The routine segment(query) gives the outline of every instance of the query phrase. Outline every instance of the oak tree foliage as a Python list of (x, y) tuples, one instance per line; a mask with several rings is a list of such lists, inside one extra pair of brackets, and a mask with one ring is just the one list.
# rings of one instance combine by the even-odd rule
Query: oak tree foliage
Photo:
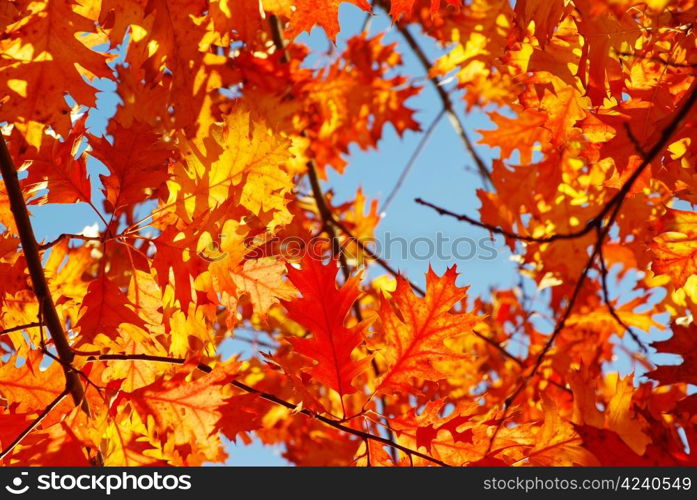
[[(0, 205), (0, 460), (3, 465), (196, 465), (227, 460), (223, 439), (282, 446), (286, 459), (298, 465), (554, 465), (697, 465), (697, 327), (697, 216), (692, 208), (697, 201), (697, 4), (692, 0), (323, 0), (8, 0), (0, 3), (0, 121), (2, 125)], [(522, 288), (498, 289), (476, 299), (459, 283), (456, 262), (444, 272), (429, 270), (424, 280), (402, 275), (362, 242), (375, 233), (383, 200), (368, 200), (360, 190), (349, 203), (336, 203), (321, 181), (351, 168), (350, 148), (379, 149), (386, 127), (413, 138), (428, 132), (409, 100), (426, 88), (433, 92), (481, 177), (479, 213), (460, 213), (456, 200), (418, 199), (425, 216), (435, 212), (487, 230), (516, 255)], [(357, 32), (325, 54), (298, 41), (298, 35), (319, 27), (332, 42), (340, 31), (338, 11), (343, 2), (367, 12), (388, 14), (400, 42), (386, 42), (384, 33)], [(52, 241), (36, 241), (32, 211), (41, 204), (85, 204), (99, 221), (97, 232), (80, 232), (89, 221), (75, 221), (75, 230)], [(98, 106), (98, 87), (109, 80), (120, 100), (102, 135), (88, 125)], [(493, 126), (475, 132), (459, 117), (476, 110), (488, 112)], [(230, 338), (249, 342), (252, 355), (221, 356), (220, 345)], [(636, 375), (620, 376), (611, 361), (626, 357)], [(406, 53), (423, 67), (417, 75), (403, 66)], [(443, 56), (430, 60), (425, 44), (441, 47)], [(367, 267), (383, 270), (383, 277), (368, 279)], [(101, 164), (101, 175), (87, 165)]]

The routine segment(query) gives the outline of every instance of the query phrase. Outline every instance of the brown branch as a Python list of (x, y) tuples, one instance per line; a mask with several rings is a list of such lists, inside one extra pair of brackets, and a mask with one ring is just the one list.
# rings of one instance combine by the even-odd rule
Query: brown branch
[[(452, 102), (449, 95), (436, 77), (429, 77), (429, 80), (432, 84), (442, 103), (443, 110), (445, 111), (452, 126), (476, 164), (481, 177), (484, 184), (491, 184), (492, 181), (490, 172), (482, 159), (478, 154), (466, 131), (462, 122), (454, 110)], [(397, 24), (397, 28), (425, 70), (427, 75), (431, 72), (432, 64), (419, 44), (407, 27)]]
[(56, 310), (44, 272), (38, 246), (13, 161), (9, 153), (4, 137), (0, 133), (0, 169), (6, 188), (12, 214), (19, 233), (22, 248), (30, 275), (33, 289), (42, 312), (43, 322), (48, 329), (53, 340), (59, 357), (63, 365), (66, 381), (66, 388), (70, 393), (75, 404), (80, 406), (89, 415), (89, 407), (84, 394), (84, 389), (78, 374), (66, 367), (72, 364), (74, 356), (65, 333), (61, 319)]
[[(342, 251), (334, 228), (338, 228), (350, 239), (359, 245), (362, 250), (374, 261), (384, 269), (395, 277), (401, 274), (371, 250), (361, 241), (357, 238), (339, 221), (335, 218), (331, 210), (327, 205), (319, 181), (314, 161), (310, 160), (307, 165), (308, 175), (316, 205), (322, 221), (322, 229), (327, 232), (332, 244), (332, 255), (338, 256), (344, 277), (347, 280), (350, 274), (346, 257)], [(283, 62), (288, 62), (287, 51), (282, 35), (282, 29), (280, 21), (275, 15), (270, 15), (269, 20), (270, 28), (276, 49), (283, 52)], [(412, 282), (407, 280), (416, 292), (424, 295), (424, 290)], [(360, 312), (356, 315), (360, 321)]]
[[(274, 395), (254, 388), (236, 380), (232, 380), (229, 384), (247, 393), (254, 394), (265, 400), (288, 409), (295, 413), (299, 413), (319, 421), (338, 430), (351, 434), (365, 440), (372, 440), (396, 449), (409, 455), (418, 457), (440, 466), (448, 467), (449, 465), (440, 460), (418, 451), (399, 444), (387, 438), (349, 427), (336, 420), (300, 407)], [(87, 358), (86, 362), (107, 361), (132, 361), (137, 360), (166, 363), (178, 365), (185, 365), (185, 359), (143, 354), (102, 354)], [(214, 370), (206, 364), (198, 363), (197, 369), (205, 373), (210, 373)]]
[(82, 235), (80, 234), (62, 233), (55, 239), (45, 243), (39, 244), (38, 246), (40, 250), (45, 250), (54, 246), (60, 242), (66, 239), (77, 239), (85, 241), (102, 241), (102, 237), (94, 237)]
[(289, 59), (282, 33), (282, 29), (280, 21), (276, 15), (274, 14), (269, 16), (269, 25), (274, 45), (282, 54), (281, 61), (283, 63), (287, 63)]
[[(517, 364), (521, 368), (525, 366), (525, 362), (519, 358), (510, 353), (502, 346), (492, 338), (486, 336), (477, 330), (473, 329), (472, 331), (474, 335), (481, 339), (493, 347), (505, 357), (511, 360)], [(546, 379), (547, 382), (566, 392), (572, 392), (569, 388), (554, 380)]]
[(631, 127), (629, 122), (624, 122), (623, 125), (629, 140), (637, 152), (642, 158), (646, 157), (646, 153), (638, 140), (632, 131)]
[(265, 341), (252, 338), (244, 337), (237, 335), (235, 335), (230, 339), (244, 342), (256, 347), (261, 347), (269, 349), (274, 349), (278, 346)]
[(43, 420), (68, 394), (68, 390), (66, 389), (60, 394), (33, 420), (29, 426), (20, 433), (18, 437), (7, 446), (0, 454), (0, 462), (9, 455), (17, 445), (39, 425)]
[(308, 175), (316, 205), (322, 221), (322, 228), (327, 234), (330, 240), (332, 247), (332, 257), (338, 257), (342, 271), (345, 280), (348, 280), (350, 276), (350, 270), (344, 252), (342, 252), (335, 229), (335, 220), (333, 215), (325, 200), (319, 181), (314, 161), (310, 160), (307, 164)]
[(597, 226), (602, 218), (604, 210), (597, 216), (590, 219), (582, 229), (569, 233), (562, 233), (554, 234), (548, 237), (534, 237), (518, 234), (499, 227), (484, 223), (465, 214), (458, 214), (449, 210), (424, 200), (420, 197), (413, 200), (418, 204), (431, 208), (441, 215), (452, 217), (459, 221), (466, 222), (474, 226), (488, 230), (492, 233), (501, 235), (507, 238), (530, 243), (549, 243), (560, 240), (575, 239), (583, 236), (587, 234)]
[(13, 332), (42, 326), (41, 322), (33, 322), (31, 323), (30, 323), (13, 327), (2, 330), (0, 330), (0, 335), (3, 335), (8, 334)]

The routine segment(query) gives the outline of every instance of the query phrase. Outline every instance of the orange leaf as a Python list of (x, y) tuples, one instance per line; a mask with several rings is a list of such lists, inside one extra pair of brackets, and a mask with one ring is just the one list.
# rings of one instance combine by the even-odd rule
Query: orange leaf
[(682, 356), (683, 360), (681, 364), (659, 366), (654, 370), (646, 374), (651, 378), (658, 381), (660, 385), (684, 382), (682, 383), (697, 384), (697, 328), (692, 322), (689, 326), (672, 325), (673, 337), (663, 341), (653, 342), (652, 345), (659, 353), (669, 353)]
[(170, 152), (166, 145), (152, 129), (142, 122), (135, 122), (127, 128), (112, 119), (108, 132), (114, 137), (111, 143), (104, 137), (90, 141), (93, 148), (91, 155), (104, 163), (109, 171), (109, 175), (100, 175), (107, 204), (107, 209), (114, 214), (119, 214), (126, 208), (152, 197), (158, 188), (166, 181)]
[[(304, 31), (310, 32), (315, 25), (321, 26), (331, 40), (335, 40), (336, 36), (339, 32), (338, 13), (340, 4), (345, 0), (297, 0), (294, 2), (296, 9), (291, 17), (290, 25), (288, 29), (288, 35), (291, 40)], [(370, 11), (370, 4), (365, 0), (347, 0), (347, 2), (355, 5), (366, 11)]]
[(449, 339), (469, 332), (478, 319), (471, 313), (452, 313), (452, 307), (466, 297), (466, 289), (456, 287), (457, 269), (454, 265), (439, 278), (430, 267), (426, 276), (427, 280), (426, 294), (424, 298), (417, 298), (406, 280), (400, 277), (397, 281), (397, 287), (392, 298), (392, 304), (382, 297), (380, 308), (380, 316), (385, 334), (385, 348), (381, 352), (388, 367), (378, 386), (378, 390), (386, 392), (410, 385), (410, 380), (414, 377), (432, 381), (444, 379), (449, 375), (439, 364), (444, 362), (462, 360), (463, 356), (450, 349), (445, 342)]
[[(402, 15), (411, 16), (416, 0), (392, 0), (390, 3), (390, 14), (395, 21), (399, 19)], [(430, 10), (432, 15), (433, 14), (438, 11), (441, 5), (441, 0), (431, 0)], [(463, 4), (462, 0), (445, 0), (448, 4), (457, 7)]]
[(666, 231), (656, 236), (649, 246), (654, 255), (652, 270), (658, 274), (666, 274), (671, 277), (673, 285), (677, 288), (684, 286), (689, 278), (697, 273), (697, 214), (686, 211), (669, 209), (661, 224)]
[(169, 379), (160, 379), (152, 384), (128, 393), (124, 391), (114, 403), (114, 408), (123, 401), (129, 401), (144, 420), (150, 416), (154, 419), (158, 431), (165, 436), (171, 436), (174, 445), (189, 445), (196, 444), (204, 454), (213, 458), (218, 454), (219, 442), (211, 437), (219, 430), (219, 422), (222, 415), (220, 408), (225, 402), (226, 398), (225, 386), (229, 383), (231, 376), (222, 370), (215, 370), (209, 374), (190, 380), (188, 371), (182, 370)]
[(338, 289), (336, 285), (337, 263), (333, 261), (324, 266), (321, 261), (306, 256), (302, 262), (302, 270), (298, 270), (288, 265), (288, 276), (290, 280), (302, 294), (301, 298), (282, 302), (288, 311), (289, 317), (311, 332), (312, 338), (292, 338), (288, 339), (296, 351), (314, 360), (316, 364), (309, 373), (320, 382), (337, 391), (341, 396), (355, 392), (354, 379), (365, 370), (369, 362), (369, 358), (352, 359), (352, 353), (363, 340), (363, 334), (366, 327), (365, 323), (350, 327), (344, 324), (351, 308), (360, 293), (359, 284), (361, 279), (356, 276), (351, 278)]
[(34, 367), (33, 363), (25, 362), (20, 368), (16, 367), (17, 357), (11, 357), (8, 361), (0, 364), (0, 393), (6, 400), (8, 404), (17, 404), (17, 411), (41, 411), (46, 407), (64, 390), (65, 380), (61, 366), (56, 362), (52, 363), (46, 370), (41, 371), (38, 366)]
[(84, 38), (77, 34), (95, 32), (94, 20), (74, 12), (78, 3), (73, 0), (53, 0), (22, 3), (22, 10), (18, 16), (19, 20), (8, 27), (8, 31), (3, 34), (0, 50), (3, 55), (3, 63), (0, 67), (0, 95), (10, 97), (2, 107), (4, 120), (22, 122), (28, 119), (50, 125), (65, 138), (71, 126), (70, 109), (65, 101), (65, 95), (69, 93), (77, 102), (90, 107), (95, 107), (95, 88), (87, 82), (95, 76), (108, 78), (111, 74), (106, 62), (108, 57), (92, 50), (83, 43)]
[(103, 273), (90, 283), (83, 301), (79, 318), (75, 326), (80, 329), (80, 337), (83, 342), (92, 342), (97, 335), (101, 333), (110, 338), (116, 338), (118, 326), (124, 323), (128, 323), (139, 326), (144, 326), (144, 321), (130, 308), (126, 306), (130, 304), (125, 293)]
[(532, 149), (536, 142), (544, 143), (549, 140), (551, 133), (543, 127), (547, 121), (547, 113), (531, 109), (525, 109), (515, 118), (508, 118), (495, 111), (489, 114), (490, 118), (498, 127), (493, 130), (479, 130), (483, 138), (478, 142), (493, 147), (499, 147), (501, 151), (500, 159), (504, 160), (510, 157), (514, 150), (519, 149), (521, 164), (528, 164), (532, 158)]

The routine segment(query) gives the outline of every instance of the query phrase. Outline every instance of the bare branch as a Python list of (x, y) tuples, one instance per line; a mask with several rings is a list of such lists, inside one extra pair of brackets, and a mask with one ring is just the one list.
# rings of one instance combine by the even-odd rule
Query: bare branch
[(45, 250), (54, 246), (62, 241), (66, 239), (76, 239), (86, 241), (102, 241), (102, 237), (92, 237), (79, 234), (63, 233), (56, 238), (46, 243), (39, 244), (38, 246), (40, 250)]
[(385, 212), (398, 192), (422, 151), (428, 142), (437, 125), (445, 113), (445, 110), (441, 110), (423, 134), (420, 140), (400, 175), (393, 188), (382, 205), (381, 210)]
[(269, 349), (275, 349), (277, 346), (265, 341), (254, 338), (245, 337), (238, 335), (234, 335), (230, 340), (235, 340), (247, 343), (253, 346), (257, 347), (261, 347)]
[(648, 349), (646, 345), (638, 336), (619, 316), (615, 308), (612, 304), (609, 295), (609, 288), (607, 282), (608, 272), (603, 252), (601, 244), (598, 254), (598, 258), (600, 266), (600, 270), (603, 298), (605, 304), (610, 314), (617, 324), (623, 328), (638, 345), (642, 352), (647, 353)]
[(474, 226), (485, 229), (495, 234), (499, 234), (508, 238), (520, 241), (535, 243), (549, 243), (560, 240), (575, 239), (583, 236), (587, 234), (596, 227), (601, 219), (597, 216), (589, 220), (585, 226), (577, 231), (569, 233), (564, 233), (554, 234), (548, 237), (533, 237), (514, 233), (499, 227), (484, 223), (478, 220), (464, 214), (458, 214), (449, 210), (417, 197), (414, 201), (418, 204), (431, 208), (441, 215), (452, 217), (459, 221), (466, 222)]
[(361, 249), (364, 252), (374, 261), (393, 276), (400, 276), (408, 282), (413, 290), (421, 296), (425, 295), (425, 290), (420, 287), (410, 280), (397, 270), (392, 267), (389, 263), (380, 257), (359, 239), (355, 237), (345, 225), (332, 217), (331, 223), (340, 229), (346, 236), (357, 244)]
[(641, 56), (637, 54), (626, 52), (622, 52), (616, 51), (616, 54), (621, 57), (630, 57), (638, 59), (643, 60), (659, 63), (664, 65), (668, 67), (679, 68), (697, 68), (697, 64), (683, 63), (678, 63), (667, 61), (658, 57), (649, 57)]
[[(353, 241), (373, 260), (384, 269), (395, 277), (401, 274), (368, 248), (363, 242), (351, 234), (347, 227), (335, 218), (331, 210), (327, 205), (318, 178), (315, 163), (311, 160), (307, 163), (308, 175), (316, 205), (322, 221), (323, 229), (331, 239), (333, 255), (339, 258), (344, 278), (348, 279), (350, 273), (345, 255), (341, 250), (334, 227), (340, 229), (347, 237)], [(282, 30), (279, 19), (273, 15), (268, 18), (277, 50), (282, 50), (286, 55), (286, 48), (281, 35)], [(412, 282), (407, 280), (416, 292), (424, 295), (425, 291)], [(360, 311), (357, 311), (357, 317), (360, 321)], [(284, 60), (286, 63), (288, 58), (284, 56)]]
[(592, 251), (568, 301), (564, 311), (558, 320), (552, 333), (538, 355), (530, 373), (526, 375), (511, 395), (505, 400), (504, 413), (490, 440), (487, 453), (491, 451), (498, 432), (506, 419), (510, 408), (516, 399), (527, 386), (530, 381), (537, 373), (544, 359), (563, 329), (574, 307), (582, 288), (608, 234), (617, 217), (627, 195), (636, 181), (649, 164), (659, 155), (697, 100), (697, 82), (695, 82), (681, 106), (669, 124), (662, 132), (658, 140), (646, 154), (640, 164), (617, 193), (604, 208), (600, 215), (611, 210), (607, 221), (603, 224), (604, 215), (598, 218), (597, 238)]
[(524, 364), (523, 360), (522, 360), (510, 353), (497, 342), (495, 340), (488, 337), (483, 334), (475, 329), (472, 330), (473, 334), (495, 348), (498, 351), (506, 357), (510, 359), (520, 366), (523, 366)]
[(639, 155), (643, 158), (646, 158), (646, 153), (643, 149), (641, 145), (636, 137), (633, 133), (629, 122), (625, 122), (623, 125), (630, 141)]
[[(442, 103), (443, 109), (447, 115), (450, 122), (462, 142), (476, 164), (483, 182), (486, 185), (491, 185), (491, 175), (487, 167), (482, 159), (478, 154), (472, 142), (467, 134), (463, 124), (454, 110), (452, 102), (449, 95), (436, 77), (428, 77), (432, 84)], [(407, 26), (401, 26), (397, 23), (397, 28), (415, 55), (422, 65), (427, 75), (431, 72), (432, 64), (415, 38), (409, 30)]]

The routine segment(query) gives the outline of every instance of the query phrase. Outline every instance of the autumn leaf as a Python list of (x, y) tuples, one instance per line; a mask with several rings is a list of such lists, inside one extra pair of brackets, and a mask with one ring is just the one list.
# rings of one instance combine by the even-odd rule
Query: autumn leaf
[(477, 320), (476, 316), (469, 313), (452, 313), (452, 308), (466, 297), (466, 289), (458, 288), (455, 284), (457, 269), (453, 265), (440, 278), (430, 268), (427, 274), (426, 294), (424, 298), (416, 298), (408, 282), (401, 278), (397, 277), (397, 287), (390, 300), (382, 297), (380, 305), (380, 316), (385, 338), (385, 345), (381, 352), (387, 367), (376, 388), (381, 392), (410, 387), (414, 378), (435, 381), (448, 377), (441, 366), (444, 362), (463, 360), (463, 355), (453, 351), (446, 342), (460, 336), (470, 333)]
[(682, 356), (683, 360), (681, 364), (660, 366), (646, 375), (659, 382), (662, 385), (681, 382), (693, 384), (697, 381), (697, 371), (695, 368), (697, 361), (697, 330), (694, 324), (686, 325), (673, 325), (672, 329), (673, 333), (671, 337), (666, 340), (653, 342), (652, 345), (658, 352), (675, 354)]
[[(34, 202), (43, 203), (62, 203), (91, 202), (91, 182), (87, 172), (87, 167), (85, 155), (77, 153), (83, 140), (85, 131), (84, 127), (85, 119), (81, 119), (74, 127), (70, 135), (62, 141), (45, 139), (42, 143), (41, 147), (35, 154), (29, 153), (25, 159), (29, 164), (29, 173), (24, 182), (30, 192), (39, 192), (44, 189), (49, 190), (46, 194), (38, 197)], [(29, 148), (26, 144), (22, 147)]]
[(123, 391), (113, 404), (114, 408), (123, 403), (130, 403), (145, 421), (149, 416), (153, 418), (157, 430), (165, 435), (171, 434), (172, 441), (175, 446), (187, 445), (193, 442), (198, 444), (202, 453), (213, 460), (218, 454), (218, 445), (211, 437), (219, 428), (219, 422), (222, 416), (221, 409), (227, 398), (225, 388), (231, 377), (223, 370), (218, 370), (190, 381), (189, 373), (182, 371), (167, 379), (160, 379), (149, 385), (128, 393)]
[(535, 143), (548, 141), (551, 133), (543, 127), (547, 121), (547, 114), (541, 111), (525, 110), (515, 118), (509, 118), (493, 111), (489, 116), (497, 127), (493, 130), (480, 130), (482, 137), (479, 143), (500, 148), (500, 159), (508, 159), (515, 149), (519, 149), (521, 163), (525, 164), (531, 161), (532, 157), (530, 152)]
[(691, 276), (697, 274), (697, 218), (694, 213), (680, 210), (669, 209), (661, 224), (665, 231), (655, 237), (649, 246), (654, 256), (652, 270), (658, 274), (668, 274), (672, 279), (675, 287), (683, 287)]
[(8, 405), (14, 405), (18, 411), (30, 412), (43, 410), (50, 403), (63, 391), (65, 383), (59, 363), (52, 363), (45, 371), (26, 361), (20, 368), (16, 367), (17, 359), (10, 358), (7, 362), (0, 363), (0, 393)]
[(338, 15), (339, 7), (342, 3), (350, 3), (366, 11), (371, 9), (370, 4), (365, 0), (297, 0), (294, 2), (296, 9), (291, 17), (290, 26), (288, 30), (288, 35), (291, 39), (305, 31), (310, 32), (315, 25), (322, 27), (330, 39), (334, 40), (339, 31)]
[(5, 120), (26, 122), (30, 120), (51, 126), (66, 138), (71, 127), (69, 106), (65, 102), (66, 94), (89, 106), (95, 106), (95, 89), (87, 82), (95, 77), (109, 77), (109, 71), (106, 63), (109, 57), (93, 50), (83, 42), (79, 34), (95, 32), (94, 20), (76, 12), (76, 2), (70, 0), (36, 2), (25, 4), (14, 22), (5, 28), (6, 35), (1, 42), (4, 62), (0, 67), (0, 85), (3, 89), (2, 94), (10, 97), (2, 107)]
[(287, 338), (296, 351), (311, 359), (316, 363), (308, 372), (317, 380), (338, 392), (340, 396), (351, 394), (357, 390), (354, 384), (355, 378), (367, 369), (370, 357), (354, 358), (352, 353), (364, 339), (366, 323), (346, 327), (345, 323), (350, 309), (360, 294), (359, 283), (360, 277), (354, 276), (338, 288), (336, 284), (337, 264), (334, 260), (325, 265), (320, 261), (309, 256), (303, 259), (301, 271), (288, 265), (288, 278), (303, 296), (291, 301), (281, 302), (288, 311), (289, 318), (298, 323), (312, 333), (310, 338)]
[[(697, 462), (696, 330), (697, 298), (697, 151), (697, 47), (694, 43), (695, 2), (567, 0), (328, 0), (15, 0), (0, 2), (0, 454), (4, 466), (194, 466), (240, 463), (239, 449), (226, 441), (265, 447), (297, 466), (694, 466)], [(430, 268), (416, 250), (428, 238)], [(402, 258), (381, 243), (404, 245)]]
[(109, 171), (108, 175), (100, 175), (106, 200), (107, 210), (115, 215), (120, 214), (125, 208), (156, 196), (158, 188), (163, 187), (168, 175), (168, 169), (171, 152), (167, 144), (143, 123), (133, 123), (127, 128), (113, 120), (108, 131), (113, 136), (112, 143), (104, 137), (91, 141), (90, 155), (104, 163)]
[(274, 304), (281, 300), (290, 299), (294, 291), (282, 278), (283, 264), (273, 259), (246, 260), (232, 276), (232, 280), (241, 291), (249, 297), (256, 310), (263, 314)]
[(124, 292), (110, 279), (103, 274), (91, 281), (88, 287), (78, 320), (75, 326), (80, 329), (80, 337), (83, 342), (91, 343), (99, 333), (114, 339), (117, 335), (117, 329), (123, 322), (138, 326), (145, 326), (143, 321), (129, 306), (129, 302)]

